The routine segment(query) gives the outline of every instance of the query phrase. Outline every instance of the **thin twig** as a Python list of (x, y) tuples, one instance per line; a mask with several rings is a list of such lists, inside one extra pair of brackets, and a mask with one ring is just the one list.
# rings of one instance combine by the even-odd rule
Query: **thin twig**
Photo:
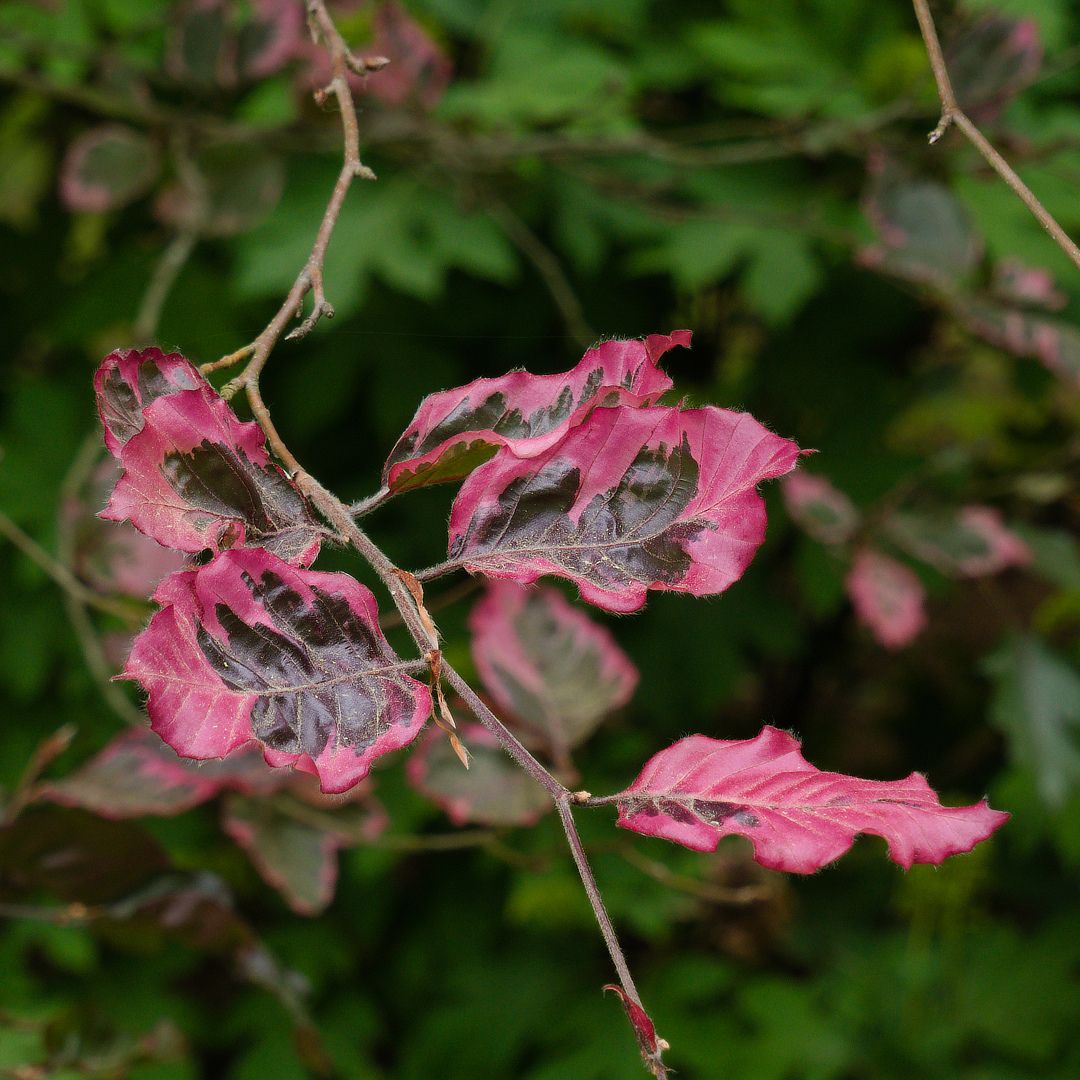
[(941, 115), (937, 125), (928, 137), (930, 144), (936, 143), (951, 125), (955, 125), (981, 154), (984, 159), (1015, 193), (1075, 266), (1080, 270), (1080, 249), (1062, 228), (1029, 188), (959, 106), (951, 81), (933, 18), (927, 0), (913, 0), (914, 9), (925, 45), (941, 103)]
[(362, 518), (376, 509), (393, 497), (393, 493), (384, 485), (379, 490), (369, 497), (357, 501), (349, 505), (349, 511), (354, 519)]
[(461, 561), (451, 559), (416, 572), (414, 575), (420, 582), (428, 582), (450, 574), (462, 568)]
[(196, 232), (184, 230), (176, 234), (157, 263), (146, 289), (132, 328), (135, 344), (147, 344), (154, 338), (165, 302), (183, 268), (186, 264), (197, 243)]
[(524, 220), (501, 201), (495, 200), (488, 206), (491, 215), (509, 239), (534, 266), (552, 297), (570, 337), (583, 349), (593, 344), (598, 336), (589, 326), (580, 302), (558, 258), (529, 227)]

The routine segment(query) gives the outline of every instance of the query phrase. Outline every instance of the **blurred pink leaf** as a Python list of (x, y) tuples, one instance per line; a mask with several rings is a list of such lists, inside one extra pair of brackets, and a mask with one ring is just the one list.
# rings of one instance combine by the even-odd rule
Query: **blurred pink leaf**
[(824, 544), (841, 544), (850, 539), (859, 523), (859, 514), (849, 498), (824, 477), (800, 469), (782, 478), (780, 486), (785, 505), (792, 519), (811, 537)]
[(935, 517), (913, 514), (896, 515), (889, 523), (889, 532), (893, 540), (911, 554), (934, 566), (944, 573), (961, 577), (978, 577), (997, 573), (1010, 566), (1022, 566), (1031, 561), (1031, 553), (1027, 545), (1005, 526), (999, 510), (983, 506), (968, 506), (947, 517)]
[(653, 335), (643, 340), (611, 340), (589, 349), (574, 369), (558, 375), (537, 376), (521, 370), (496, 378), (481, 378), (462, 387), (429, 395), (422, 403), (384, 465), (383, 480), (394, 492), (462, 478), (505, 445), (518, 457), (534, 457), (552, 446), (612, 389), (624, 390), (651, 405), (673, 385), (670, 379), (658, 366), (659, 359), (674, 346), (690, 347), (690, 332), (677, 330), (670, 335)]
[(372, 55), (388, 57), (391, 62), (389, 66), (367, 81), (366, 88), (370, 94), (389, 105), (401, 105), (413, 98), (428, 110), (434, 109), (441, 99), (452, 78), (453, 68), (448, 56), (415, 19), (410, 17), (402, 5), (394, 0), (389, 0), (378, 7), (375, 15), (373, 40), (365, 52)]
[(363, 779), (378, 758), (409, 743), (417, 736), (432, 710), (428, 686), (409, 677), (380, 632), (376, 602), (370, 591), (346, 574), (298, 570), (261, 548), (225, 551), (201, 569), (176, 574), (161, 584), (154, 598), (162, 607), (135, 642), (123, 676), (138, 681), (150, 696), (147, 707), (153, 729), (182, 756), (198, 759), (221, 758), (244, 746), (259, 744), (270, 766), (292, 765), (319, 777), (324, 792), (344, 792)]
[(375, 839), (385, 824), (385, 815), (378, 803), (365, 794), (364, 802), (343, 804), (337, 811), (297, 814), (288, 795), (268, 799), (233, 795), (226, 800), (222, 820), (223, 830), (243, 849), (262, 878), (281, 893), (291, 909), (301, 915), (316, 915), (325, 910), (333, 899), (338, 873), (338, 852), (365, 839)]
[(59, 182), (61, 198), (68, 208), (76, 211), (103, 212), (123, 207), (146, 193), (157, 178), (160, 168), (160, 152), (153, 142), (137, 131), (118, 125), (107, 125), (84, 132), (69, 146), (60, 170)]
[(1009, 259), (997, 263), (994, 268), (993, 292), (1007, 302), (1027, 306), (1033, 306), (1053, 311), (1059, 310), (1067, 304), (1067, 296), (1057, 288), (1052, 273), (1044, 268), (1026, 266), (1018, 261)]
[(1036, 20), (1031, 18), (1016, 20), (1003, 16), (989, 15), (961, 31), (946, 47), (946, 61), (953, 88), (960, 105), (973, 119), (984, 123), (996, 119), (1006, 104), (1035, 79), (1040, 70), (1043, 54)]
[(63, 779), (43, 785), (39, 797), (68, 806), (81, 808), (110, 819), (146, 816), (173, 816), (209, 800), (224, 790), (253, 792), (269, 790), (286, 782), (287, 777), (275, 776), (257, 753), (241, 751), (221, 761), (201, 765), (183, 760), (154, 733), (146, 729), (133, 729), (119, 736), (86, 764)]
[(611, 611), (630, 612), (641, 609), (649, 589), (684, 592), (697, 596), (720, 593), (740, 578), (764, 539), (767, 515), (756, 485), (792, 470), (801, 451), (794, 443), (773, 434), (750, 416), (713, 407), (692, 410), (598, 406), (558, 443), (532, 459), (520, 460), (507, 447), (468, 477), (454, 502), (450, 523), (450, 556), (471, 572), (528, 584), (549, 573), (575, 582), (584, 600)]
[(903, 564), (874, 550), (866, 548), (859, 551), (846, 581), (846, 588), (858, 618), (886, 648), (897, 649), (905, 647), (921, 633), (927, 622), (924, 606), (925, 596), (923, 587), (917, 576)]
[(484, 597), (474, 606), (469, 618), (474, 662), (481, 679), (497, 706), (533, 743), (544, 747), (555, 762), (565, 763), (570, 750), (587, 738), (607, 714), (627, 703), (638, 683), (638, 672), (607, 629), (568, 602), (557, 590), (547, 587), (526, 587), (507, 581), (489, 583)]
[(945, 186), (935, 181), (914, 177), (896, 161), (879, 154), (871, 158), (869, 164), (870, 184), (863, 204), (865, 213), (876, 231), (879, 242), (858, 252), (858, 261), (875, 270), (940, 288), (953, 289), (971, 274), (982, 255), (982, 242), (973, 229), (964, 208)]
[(756, 861), (772, 870), (811, 874), (846, 853), (860, 832), (885, 838), (891, 859), (906, 869), (917, 863), (938, 864), (951, 855), (968, 851), (1002, 825), (1010, 815), (991, 810), (985, 801), (966, 807), (943, 807), (923, 776), (915, 773), (899, 781), (866, 780), (818, 770), (802, 757), (798, 740), (769, 725), (752, 740), (719, 740), (694, 734), (652, 757), (634, 783), (617, 797), (619, 826), (645, 835), (662, 837), (697, 851), (713, 851), (723, 836), (740, 835), (752, 841)]
[(409, 757), (407, 768), (408, 779), (414, 788), (442, 808), (455, 825), (474, 823), (495, 826), (533, 825), (553, 804), (547, 793), (512, 760), (489, 732), (478, 725), (463, 725), (458, 731), (470, 754), (469, 770), (463, 767), (446, 738), (433, 729)]

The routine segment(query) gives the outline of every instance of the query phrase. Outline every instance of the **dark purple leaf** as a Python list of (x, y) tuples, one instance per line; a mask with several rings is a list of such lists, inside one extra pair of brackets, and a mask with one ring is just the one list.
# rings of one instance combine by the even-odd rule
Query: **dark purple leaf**
[(501, 446), (507, 446), (519, 457), (533, 457), (552, 447), (608, 390), (617, 389), (654, 403), (673, 383), (657, 366), (660, 358), (674, 346), (690, 347), (690, 331), (675, 331), (670, 336), (654, 335), (642, 340), (610, 340), (590, 349), (572, 370), (558, 375), (536, 376), (520, 370), (495, 379), (479, 379), (461, 388), (429, 395), (423, 402), (384, 465), (383, 480), (395, 492), (431, 484), (461, 479), (477, 466), (492, 457)]
[(793, 520), (810, 536), (824, 544), (841, 544), (850, 539), (859, 523), (859, 514), (849, 498), (824, 477), (799, 470), (783, 478), (781, 488), (786, 507)]
[(720, 593), (740, 577), (765, 538), (766, 513), (756, 485), (794, 469), (800, 451), (794, 443), (774, 435), (749, 415), (710, 407), (692, 410), (620, 407), (595, 409), (559, 443), (527, 461), (505, 449), (467, 478), (453, 506), (450, 524), (450, 556), (472, 572), (528, 584), (548, 573), (575, 581), (584, 600), (611, 611), (632, 612), (643, 606), (648, 589), (685, 592), (698, 596)]
[(845, 584), (858, 619), (867, 626), (882, 645), (890, 649), (900, 649), (911, 643), (926, 626), (925, 591), (917, 576), (907, 567), (892, 558), (872, 549), (864, 549), (858, 552)]
[(93, 378), (99, 416), (102, 422), (106, 447), (114, 456), (119, 457), (123, 446), (143, 428), (143, 409), (158, 398), (208, 385), (196, 368), (179, 353), (164, 354), (159, 348), (115, 350), (102, 361)]
[(899, 781), (865, 780), (819, 770), (803, 759), (797, 739), (768, 725), (752, 740), (716, 740), (699, 734), (685, 738), (653, 757), (633, 784), (618, 796), (619, 826), (645, 835), (660, 836), (696, 851), (713, 851), (723, 836), (740, 834), (753, 842), (756, 861), (771, 869), (795, 873), (811, 873), (842, 856), (861, 832), (885, 838), (891, 859), (905, 869), (916, 863), (940, 863), (948, 856), (968, 851), (1006, 822), (1009, 815), (991, 810), (985, 801), (966, 807), (943, 807), (923, 776), (914, 773)]
[(246, 745), (259, 744), (269, 765), (292, 765), (318, 776), (325, 792), (343, 792), (362, 780), (379, 757), (414, 740), (432, 710), (428, 686), (409, 677), (379, 630), (376, 602), (370, 591), (347, 575), (298, 570), (262, 549), (225, 551), (200, 570), (176, 574), (162, 583), (154, 597), (163, 606), (134, 644), (124, 675), (145, 687), (153, 729), (182, 756), (198, 759), (221, 758)]
[(441, 733), (433, 730), (409, 758), (406, 773), (413, 786), (443, 809), (455, 825), (463, 825), (471, 822), (494, 826), (533, 825), (552, 804), (549, 796), (513, 762), (491, 734), (478, 725), (467, 725), (459, 731), (470, 752), (470, 768), (466, 770), (456, 756), (450, 744)]
[(222, 791), (269, 792), (288, 780), (269, 769), (258, 753), (240, 751), (223, 760), (200, 764), (182, 759), (154, 733), (145, 729), (135, 729), (124, 733), (78, 770), (61, 780), (44, 785), (39, 792), (39, 797), (65, 805), (81, 808), (111, 819), (145, 816), (174, 816), (212, 798)]
[(125, 471), (101, 517), (116, 521), (130, 520), (135, 527), (162, 544), (183, 551), (219, 550), (241, 544), (259, 545), (290, 562), (307, 565), (319, 551), (319, 534), (307, 502), (267, 454), (263, 434), (256, 424), (239, 422), (227, 404), (207, 386), (158, 398), (143, 409), (144, 427), (121, 448), (120, 461)]
[(368, 93), (389, 105), (401, 105), (412, 99), (430, 111), (438, 104), (451, 80), (453, 67), (446, 53), (396, 0), (389, 0), (379, 6), (375, 15), (373, 40), (365, 52), (370, 55), (387, 57), (392, 63), (363, 84)]
[(134, 130), (116, 124), (92, 129), (82, 134), (69, 147), (60, 171), (60, 195), (67, 207), (76, 211), (103, 212), (123, 207), (146, 193), (158, 177), (160, 153), (152, 141)]
[(638, 683), (638, 672), (608, 630), (571, 604), (556, 590), (548, 587), (530, 588), (505, 581), (489, 583), (485, 596), (474, 606), (469, 619), (473, 658), (483, 683), (501, 712), (508, 715), (533, 744), (542, 745), (556, 762), (565, 762), (571, 749), (586, 739), (607, 714), (627, 703)]

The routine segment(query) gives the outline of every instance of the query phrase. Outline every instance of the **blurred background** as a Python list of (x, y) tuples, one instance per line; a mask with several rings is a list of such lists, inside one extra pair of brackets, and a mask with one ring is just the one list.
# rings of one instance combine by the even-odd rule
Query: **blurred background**
[[(347, 41), (393, 63), (357, 89), (365, 160), (380, 178), (353, 188), (330, 247), (326, 282), (338, 317), (272, 356), (262, 385), (278, 427), (301, 462), (345, 499), (374, 492), (383, 460), (425, 393), (513, 369), (562, 372), (596, 339), (693, 329), (695, 345), (664, 360), (687, 400), (748, 410), (777, 432), (818, 450), (798, 482), (769, 486), (769, 538), (744, 579), (713, 601), (654, 594), (645, 613), (607, 622), (642, 674), (636, 694), (575, 753), (583, 784), (596, 794), (624, 788), (648, 757), (685, 733), (748, 738), (765, 722), (796, 731), (814, 765), (881, 779), (919, 770), (954, 805), (987, 795), (1013, 820), (972, 854), (902, 873), (868, 837), (834, 868), (797, 880), (758, 869), (739, 840), (708, 856), (616, 831), (605, 810), (580, 817), (597, 876), (680, 1077), (1043, 1080), (1080, 1076), (1080, 641), (1080, 437), (1080, 275), (958, 132), (928, 148), (939, 107), (912, 8), (901, 0), (533, 0), (344, 1), (331, 7)], [(599, 990), (613, 973), (552, 816), (530, 829), (453, 824), (406, 782), (403, 753), (376, 772), (376, 806), (345, 826), (315, 800), (292, 850), (271, 810), (256, 844), (236, 795), (184, 809), (135, 792), (125, 820), (106, 820), (132, 776), (122, 768), (72, 788), (86, 762), (139, 718), (135, 691), (110, 682), (168, 557), (93, 517), (105, 494), (90, 376), (107, 350), (151, 341), (205, 363), (242, 346), (266, 324), (306, 258), (341, 158), (339, 118), (311, 98), (327, 69), (290, 0), (6, 0), (0, 8), (0, 325), (6, 371), (0, 391), (0, 684), (5, 705), (0, 734), (0, 1077), (495, 1078), (604, 1080), (644, 1075), (619, 1002)], [(934, 5), (960, 102), (1072, 234), (1080, 232), (1080, 24), (1069, 0), (972, 0)], [(444, 559), (449, 486), (398, 498), (369, 519), (370, 530), (399, 565), (419, 568)], [(466, 596), (439, 613), (450, 659), (471, 675)], [(318, 566), (364, 574), (356, 559), (332, 552)], [(67, 777), (69, 809), (43, 797)]]

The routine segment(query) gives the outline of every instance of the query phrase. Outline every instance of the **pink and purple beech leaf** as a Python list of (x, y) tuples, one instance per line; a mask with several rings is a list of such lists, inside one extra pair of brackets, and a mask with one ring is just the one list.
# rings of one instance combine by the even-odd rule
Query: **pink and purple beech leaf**
[(881, 644), (890, 649), (904, 648), (920, 634), (926, 625), (925, 590), (916, 574), (897, 560), (871, 549), (862, 549), (856, 554), (853, 566), (846, 579), (845, 586), (859, 621), (866, 625)]
[(462, 725), (458, 731), (470, 754), (470, 766), (466, 772), (443, 733), (432, 730), (410, 756), (406, 767), (408, 779), (414, 788), (444, 810), (454, 824), (460, 826), (471, 822), (492, 826), (522, 826), (534, 824), (552, 805), (550, 796), (511, 760), (494, 736), (478, 725)]
[(155, 347), (144, 349), (117, 349), (104, 358), (93, 377), (98, 410), (104, 430), (105, 444), (110, 453), (119, 458), (124, 445), (143, 428), (143, 409), (160, 397), (180, 392), (209, 386), (195, 367), (180, 354), (163, 352)]
[(287, 782), (288, 777), (272, 772), (257, 753), (241, 751), (221, 761), (199, 764), (183, 760), (156, 735), (147, 729), (133, 729), (119, 736), (93, 758), (67, 777), (44, 785), (39, 792), (39, 797), (71, 807), (81, 808), (112, 820), (145, 816), (173, 816), (209, 800), (226, 790), (254, 793), (267, 792)]
[(319, 531), (305, 499), (267, 454), (263, 433), (255, 423), (239, 421), (226, 402), (207, 386), (157, 397), (142, 409), (143, 428), (127, 440), (119, 453), (124, 472), (101, 516), (114, 521), (130, 520), (135, 527), (163, 545), (193, 553), (208, 548), (214, 551), (245, 544), (261, 546), (292, 563), (308, 565), (319, 552)]
[(851, 538), (859, 523), (859, 514), (849, 498), (822, 476), (799, 470), (784, 477), (781, 483), (781, 490), (786, 508), (794, 521), (812, 538), (824, 544), (842, 544)]
[(886, 839), (890, 859), (906, 869), (917, 863), (939, 864), (948, 856), (969, 851), (1003, 824), (1010, 815), (990, 809), (985, 801), (966, 807), (944, 807), (923, 776), (915, 773), (900, 781), (872, 781), (819, 770), (803, 759), (797, 739), (768, 725), (753, 740), (719, 740), (700, 735), (686, 737), (653, 757), (630, 787), (615, 797), (619, 811), (618, 826), (646, 835), (658, 836), (698, 851), (713, 851), (723, 836), (740, 835), (752, 841), (755, 861), (772, 870), (811, 874), (846, 853), (859, 833), (869, 833)]
[(528, 584), (547, 574), (574, 581), (584, 600), (613, 612), (636, 612), (644, 603), (649, 589), (685, 592), (699, 597), (722, 592), (742, 575), (765, 538), (766, 512), (757, 484), (793, 470), (801, 451), (795, 444), (768, 431), (751, 416), (713, 407), (685, 411), (672, 407), (635, 408), (624, 406), (595, 408), (558, 443), (531, 459), (520, 459), (506, 447), (470, 475), (457, 495), (451, 514), (449, 555), (471, 572)]
[(409, 677), (379, 630), (376, 602), (370, 591), (346, 574), (299, 570), (261, 548), (224, 551), (205, 567), (173, 575), (158, 588), (154, 598), (162, 607), (135, 642), (123, 676), (138, 681), (150, 696), (147, 706), (153, 729), (182, 756), (197, 759), (221, 758), (244, 746), (258, 743), (271, 766), (291, 765), (318, 776), (323, 792), (345, 792), (365, 777), (377, 758), (412, 742), (432, 711), (429, 687)]
[(291, 909), (301, 915), (316, 915), (324, 911), (333, 899), (338, 873), (338, 852), (365, 839), (374, 839), (385, 825), (385, 815), (378, 803), (368, 797), (363, 804), (350, 804), (335, 812), (314, 812), (302, 817), (290, 811), (289, 796), (258, 798), (232, 795), (224, 803), (222, 828), (244, 851), (261, 877), (281, 894)]
[(68, 149), (60, 170), (59, 182), (61, 199), (71, 211), (104, 212), (123, 207), (146, 193), (157, 178), (160, 167), (160, 151), (151, 140), (136, 130), (119, 125), (107, 125), (89, 130), (78, 136)]
[(394, 492), (461, 479), (505, 445), (521, 458), (532, 458), (549, 449), (610, 390), (622, 390), (652, 405), (673, 383), (658, 366), (659, 358), (676, 346), (690, 347), (690, 331), (675, 331), (670, 335), (653, 335), (643, 340), (611, 340), (589, 349), (574, 369), (558, 375), (538, 376), (520, 370), (497, 378), (483, 378), (461, 387), (427, 396), (391, 453), (383, 470), (383, 482)]
[(995, 120), (1006, 104), (1037, 77), (1042, 63), (1043, 51), (1036, 19), (1030, 18), (1017, 20), (997, 15), (989, 15), (964, 29), (949, 42), (946, 51), (946, 62), (953, 89), (961, 107), (976, 121), (984, 123)]
[(1032, 555), (1026, 543), (1006, 526), (999, 511), (991, 507), (971, 505), (947, 516), (935, 516), (911, 513), (895, 515), (888, 523), (889, 534), (892, 540), (906, 551), (950, 576), (974, 578), (998, 573), (1011, 566), (1025, 566), (1031, 561)]
[(639, 678), (637, 670), (609, 631), (550, 587), (525, 587), (509, 581), (493, 581), (469, 615), (472, 655), (481, 680), (501, 713), (512, 717), (515, 728), (533, 744), (543, 746), (554, 761), (563, 763), (572, 749), (588, 738), (606, 715), (628, 703)]

